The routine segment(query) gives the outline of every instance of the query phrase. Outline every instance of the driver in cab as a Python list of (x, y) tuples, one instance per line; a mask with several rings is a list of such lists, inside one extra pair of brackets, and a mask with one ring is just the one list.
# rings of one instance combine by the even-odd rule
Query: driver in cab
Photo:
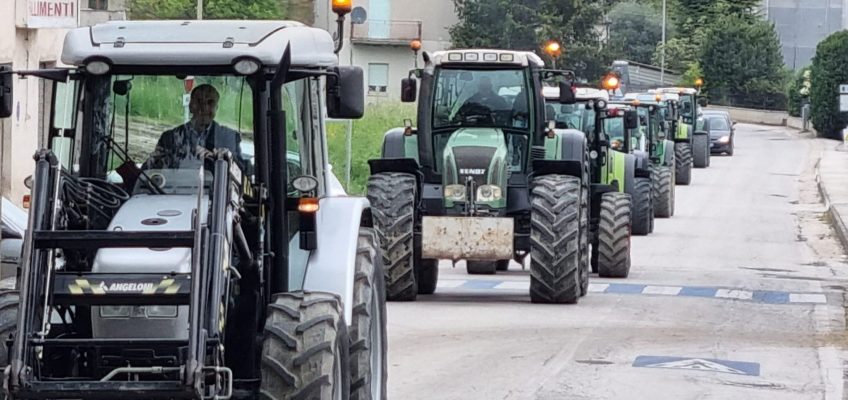
[(465, 102), (466, 105), (475, 104), (486, 107), (492, 112), (508, 110), (509, 106), (506, 101), (493, 90), (493, 86), (490, 78), (486, 76), (479, 77), (478, 86), (478, 91)]
[(205, 151), (211, 151), (217, 148), (225, 148), (232, 152), (235, 161), (244, 169), (244, 164), (240, 147), (241, 138), (239, 133), (214, 121), (220, 97), (219, 92), (212, 85), (203, 84), (196, 87), (191, 93), (189, 109), (192, 116), (191, 121), (164, 132), (159, 139), (155, 149), (141, 169), (169, 169), (190, 168), (189, 164), (195, 164), (201, 160)]

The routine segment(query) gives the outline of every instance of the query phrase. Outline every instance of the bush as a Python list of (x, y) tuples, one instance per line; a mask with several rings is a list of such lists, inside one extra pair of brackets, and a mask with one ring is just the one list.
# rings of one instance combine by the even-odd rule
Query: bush
[(801, 117), (801, 109), (804, 103), (804, 99), (809, 97), (811, 88), (810, 73), (810, 67), (805, 67), (797, 72), (787, 90), (788, 104), (787, 111), (791, 117)]
[(333, 168), (333, 172), (343, 185), (348, 193), (354, 195), (360, 195), (365, 193), (366, 182), (370, 172), (368, 160), (380, 157), (384, 132), (392, 128), (403, 126), (403, 119), (411, 119), (415, 122), (415, 104), (382, 102), (367, 105), (365, 116), (361, 120), (352, 120), (351, 161), (351, 178), (350, 185), (346, 185), (345, 179), (346, 163), (346, 143), (347, 121), (328, 121), (327, 126), (327, 137), (329, 160)]
[(838, 112), (838, 85), (848, 83), (848, 71), (845, 67), (848, 63), (848, 31), (842, 31), (833, 34), (818, 44), (811, 68), (811, 85), (812, 123), (819, 136), (837, 139), (841, 138), (840, 131), (848, 125), (848, 115)]

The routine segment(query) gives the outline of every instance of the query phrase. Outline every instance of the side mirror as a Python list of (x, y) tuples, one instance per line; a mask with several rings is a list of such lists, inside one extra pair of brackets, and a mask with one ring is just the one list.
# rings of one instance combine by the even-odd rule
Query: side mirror
[(417, 80), (411, 77), (402, 79), (401, 85), (401, 101), (406, 103), (415, 102), (417, 94)]
[(340, 66), (335, 68), (335, 74), (328, 74), (326, 92), (327, 104), (327, 113), (330, 118), (345, 119), (358, 119), (362, 117), (364, 113), (365, 104), (364, 95), (364, 83), (363, 72), (361, 68), (356, 66)]
[(13, 112), (13, 93), (12, 89), (13, 85), (13, 74), (10, 73), (11, 69), (10, 67), (0, 67), (0, 118), (7, 118), (11, 116)]
[(626, 110), (624, 113), (624, 128), (629, 130), (630, 129), (635, 129), (639, 128), (639, 118), (637, 110)]
[(576, 97), (573, 90), (572, 85), (569, 83), (563, 82), (559, 82), (559, 104), (576, 104)]

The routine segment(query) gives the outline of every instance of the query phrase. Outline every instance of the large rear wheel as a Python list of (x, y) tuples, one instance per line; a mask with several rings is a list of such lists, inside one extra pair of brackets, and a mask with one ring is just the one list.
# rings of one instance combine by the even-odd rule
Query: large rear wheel
[(340, 302), (334, 294), (320, 292), (294, 292), (277, 294), (269, 305), (261, 354), (261, 369), (260, 398), (270, 400), (301, 399), (330, 400), (345, 398), (350, 391), (350, 373), (348, 360), (349, 340)]
[(629, 195), (617, 192), (611, 192), (602, 194), (599, 228), (597, 269), (600, 277), (624, 278), (628, 276), (631, 264), (630, 254), (631, 216), (631, 200)]
[(635, 235), (647, 235), (651, 232), (652, 228), (654, 210), (651, 191), (652, 191), (652, 184), (650, 178), (636, 178), (634, 186), (631, 194), (632, 206), (632, 233)]
[(374, 227), (378, 236), (382, 252), (385, 272), (388, 300), (405, 301), (415, 301), (418, 291), (414, 263), (415, 258), (413, 229), (415, 218), (416, 180), (412, 174), (388, 172), (372, 175), (367, 182), (367, 197), (371, 205)]
[(485, 260), (486, 261), (476, 260), (466, 260), (466, 265), (467, 273), (473, 275), (480, 275), (495, 274), (497, 266), (495, 261), (491, 261)]
[(534, 179), (531, 195), (531, 237), (530, 296), (533, 303), (576, 303), (581, 296), (580, 243), (580, 228), (582, 187), (580, 178), (563, 175), (544, 175)]
[(384, 400), (387, 396), (387, 349), (385, 287), (382, 265), (382, 259), (374, 230), (370, 228), (360, 228), (355, 265), (355, 270), (352, 315), (350, 334), (350, 363), (351, 375), (349, 400)]
[(710, 143), (709, 136), (705, 134), (696, 134), (693, 139), (693, 165), (697, 168), (707, 168), (710, 164)]
[(439, 273), (439, 259), (422, 259), (417, 272), (417, 276), (418, 294), (422, 294), (426, 295), (433, 294), (436, 290)]
[(675, 149), (675, 183), (679, 185), (689, 185), (691, 182), (692, 160), (692, 151), (691, 146), (687, 143), (676, 143), (674, 147)]
[(512, 260), (500, 260), (496, 261), (496, 270), (499, 271), (506, 271), (509, 269), (510, 261)]
[[(19, 293), (15, 290), (4, 290), (0, 292), (0, 370), (4, 370), (9, 365), (8, 352), (6, 345), (6, 341), (14, 336), (17, 326), (17, 321), (19, 305)], [(6, 399), (5, 391), (0, 391), (0, 400)]]
[(652, 178), (652, 194), (654, 205), (654, 215), (659, 218), (668, 218), (673, 215), (674, 207), (674, 183), (673, 179), (674, 171), (669, 166), (651, 166)]

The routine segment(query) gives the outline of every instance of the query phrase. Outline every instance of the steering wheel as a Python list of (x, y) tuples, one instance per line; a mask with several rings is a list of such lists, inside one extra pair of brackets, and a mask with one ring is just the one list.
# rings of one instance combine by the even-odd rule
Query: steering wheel
[(483, 105), (476, 103), (466, 103), (459, 109), (452, 122), (455, 123), (462, 123), (470, 125), (495, 125), (495, 119), (491, 109)]

